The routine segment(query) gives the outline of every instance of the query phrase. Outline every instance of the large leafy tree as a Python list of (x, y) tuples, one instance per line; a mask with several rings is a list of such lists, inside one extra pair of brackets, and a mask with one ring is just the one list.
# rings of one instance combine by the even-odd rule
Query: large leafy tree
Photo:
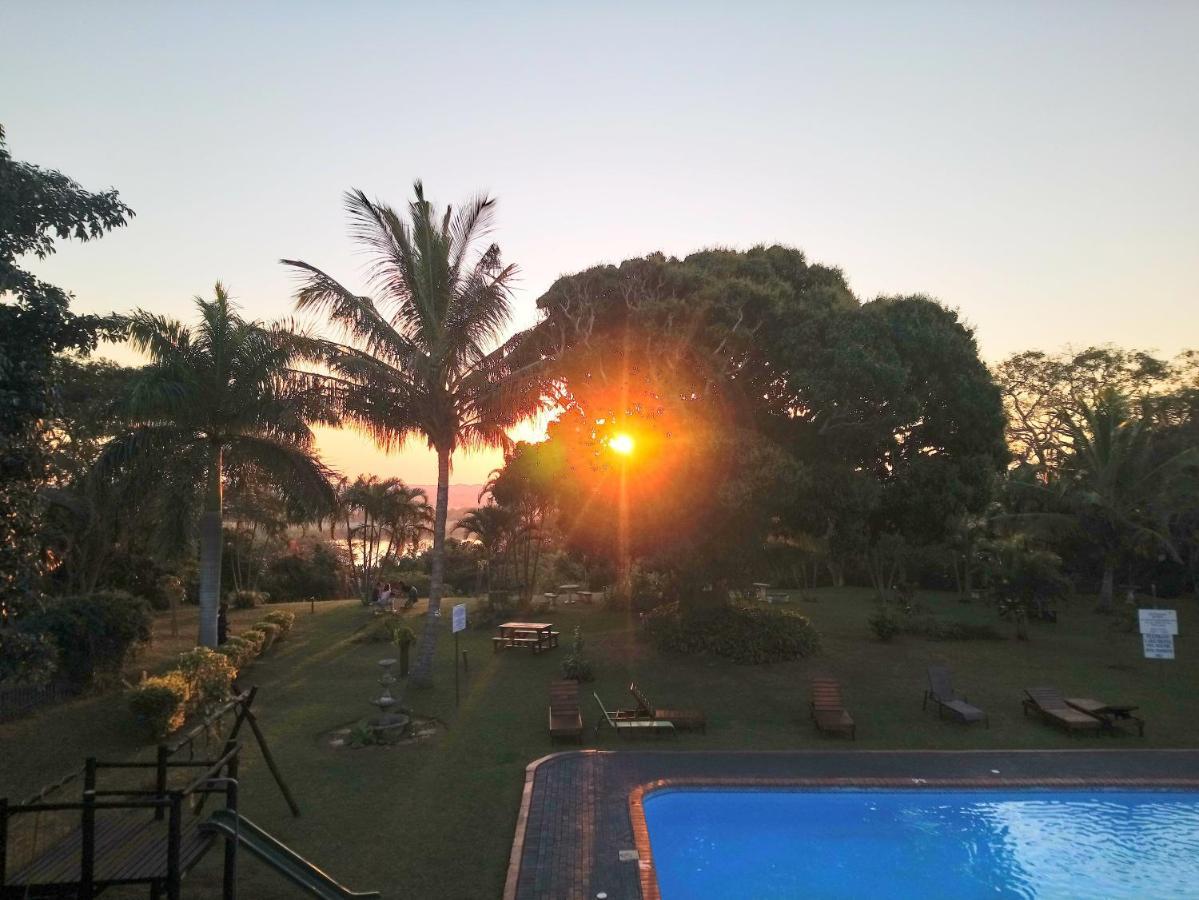
[(91, 194), (60, 172), (13, 160), (4, 142), (4, 131), (0, 126), (0, 410), (0, 571), (0, 603), (15, 609), (36, 592), (40, 573), (38, 489), (47, 479), (50, 460), (46, 425), (54, 410), (51, 370), (55, 353), (68, 350), (89, 350), (95, 345), (96, 320), (71, 314), (67, 293), (44, 282), (19, 266), (18, 259), (29, 254), (41, 259), (55, 252), (54, 239), (91, 240), (125, 224), (133, 214), (113, 190)]
[(436, 452), (438, 463), (428, 618), (421, 636), (413, 678), (420, 684), (430, 680), (437, 637), (444, 578), (449, 479), (455, 451), (509, 445), (506, 430), (542, 408), (541, 361), (527, 332), (503, 339), (510, 317), (510, 288), (517, 268), (503, 263), (499, 246), (483, 241), (491, 229), (496, 201), (481, 194), (457, 209), (449, 206), (439, 212), (427, 198), (419, 181), (406, 216), (356, 190), (345, 195), (353, 236), (369, 254), (371, 296), (357, 294), (320, 269), (299, 260), (283, 260), (303, 279), (296, 296), (298, 309), (322, 312), (344, 340), (338, 341), (297, 333), (293, 343), (324, 371), (311, 377), (335, 391), (340, 412), (388, 450), (414, 438), (422, 439)]
[(144, 310), (113, 318), (112, 329), (151, 359), (133, 379), (123, 404), (133, 426), (112, 439), (96, 463), (102, 478), (136, 470), (139, 487), (166, 497), (170, 518), (162, 523), (182, 541), (198, 521), (200, 550), (200, 645), (217, 645), (217, 610), (220, 597), (224, 477), (227, 467), (254, 470), (258, 476), (315, 513), (332, 506), (332, 492), (327, 471), (314, 454), (310, 422), (335, 423), (337, 419), (326, 392), (293, 367), (297, 356), (285, 334), (242, 318), (223, 285), (217, 283), (213, 299), (195, 298), (199, 321), (194, 328)]

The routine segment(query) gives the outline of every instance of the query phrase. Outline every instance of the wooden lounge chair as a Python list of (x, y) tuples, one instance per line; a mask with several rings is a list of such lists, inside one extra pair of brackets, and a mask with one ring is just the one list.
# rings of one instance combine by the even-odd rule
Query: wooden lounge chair
[(619, 710), (611, 712), (607, 710), (598, 694), (592, 693), (600, 708), (603, 718), (595, 724), (597, 737), (603, 725), (606, 724), (614, 729), (619, 736), (642, 735), (675, 735), (675, 725), (670, 721), (636, 718), (635, 711)]
[(968, 703), (967, 698), (956, 693), (953, 688), (950, 670), (944, 666), (928, 666), (929, 688), (925, 691), (922, 708), (927, 709), (927, 705), (930, 700), (937, 706), (939, 717), (947, 711), (955, 718), (965, 723), (982, 721), (989, 729), (989, 718), (983, 710)]
[(856, 726), (853, 719), (844, 707), (839, 682), (834, 679), (825, 677), (811, 678), (812, 699), (810, 705), (811, 716), (819, 731), (848, 734), (851, 739), (856, 739)]
[(574, 681), (553, 681), (549, 687), (548, 728), (551, 740), (562, 738), (571, 738), (582, 744), (583, 734), (583, 723), (579, 701), (578, 683)]
[(1144, 719), (1134, 714), (1138, 708), (1136, 705), (1111, 704), (1089, 698), (1065, 698), (1066, 704), (1075, 709), (1091, 715), (1100, 720), (1104, 728), (1110, 731), (1116, 731), (1119, 726), (1126, 725), (1137, 730), (1138, 736), (1143, 737), (1145, 724)]
[(1048, 722), (1062, 727), (1069, 733), (1076, 731), (1098, 731), (1102, 726), (1101, 720), (1089, 714), (1068, 705), (1060, 692), (1056, 688), (1046, 687), (1038, 687), (1024, 690), (1026, 695), (1022, 703), (1025, 715), (1035, 712)]
[(676, 729), (693, 729), (706, 733), (706, 718), (703, 712), (697, 709), (670, 709), (654, 707), (635, 683), (630, 683), (629, 691), (635, 699), (637, 704), (636, 710), (638, 718), (644, 718), (669, 721), (673, 723)]

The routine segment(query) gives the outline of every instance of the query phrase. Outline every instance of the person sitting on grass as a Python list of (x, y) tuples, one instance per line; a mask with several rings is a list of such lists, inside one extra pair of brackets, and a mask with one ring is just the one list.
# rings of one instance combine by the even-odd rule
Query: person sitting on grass
[(390, 583), (383, 583), (380, 591), (378, 604), (381, 609), (388, 610), (393, 610), (392, 589)]

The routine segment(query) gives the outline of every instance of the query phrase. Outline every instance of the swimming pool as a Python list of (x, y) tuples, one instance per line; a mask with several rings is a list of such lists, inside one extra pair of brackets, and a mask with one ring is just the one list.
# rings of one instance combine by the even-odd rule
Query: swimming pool
[(1182, 791), (996, 789), (978, 790), (902, 789), (897, 790), (671, 789), (648, 792), (642, 801), (657, 884), (663, 900), (829, 898), (1123, 898), (1199, 897), (1199, 793)]

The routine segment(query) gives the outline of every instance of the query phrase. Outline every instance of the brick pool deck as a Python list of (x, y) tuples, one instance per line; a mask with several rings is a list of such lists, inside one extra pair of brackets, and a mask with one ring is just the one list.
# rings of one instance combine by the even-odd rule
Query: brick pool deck
[[(1178, 785), (1199, 789), (1199, 750), (1110, 750), (1000, 751), (796, 751), (792, 752), (580, 751), (552, 754), (529, 765), (508, 871), (504, 900), (591, 900), (603, 892), (611, 900), (656, 900), (644, 821), (637, 822), (643, 792), (674, 783), (733, 783), (765, 785), (911, 785), (919, 781), (966, 787), (1017, 785)], [(622, 851), (639, 851), (635, 858), (621, 860)]]

